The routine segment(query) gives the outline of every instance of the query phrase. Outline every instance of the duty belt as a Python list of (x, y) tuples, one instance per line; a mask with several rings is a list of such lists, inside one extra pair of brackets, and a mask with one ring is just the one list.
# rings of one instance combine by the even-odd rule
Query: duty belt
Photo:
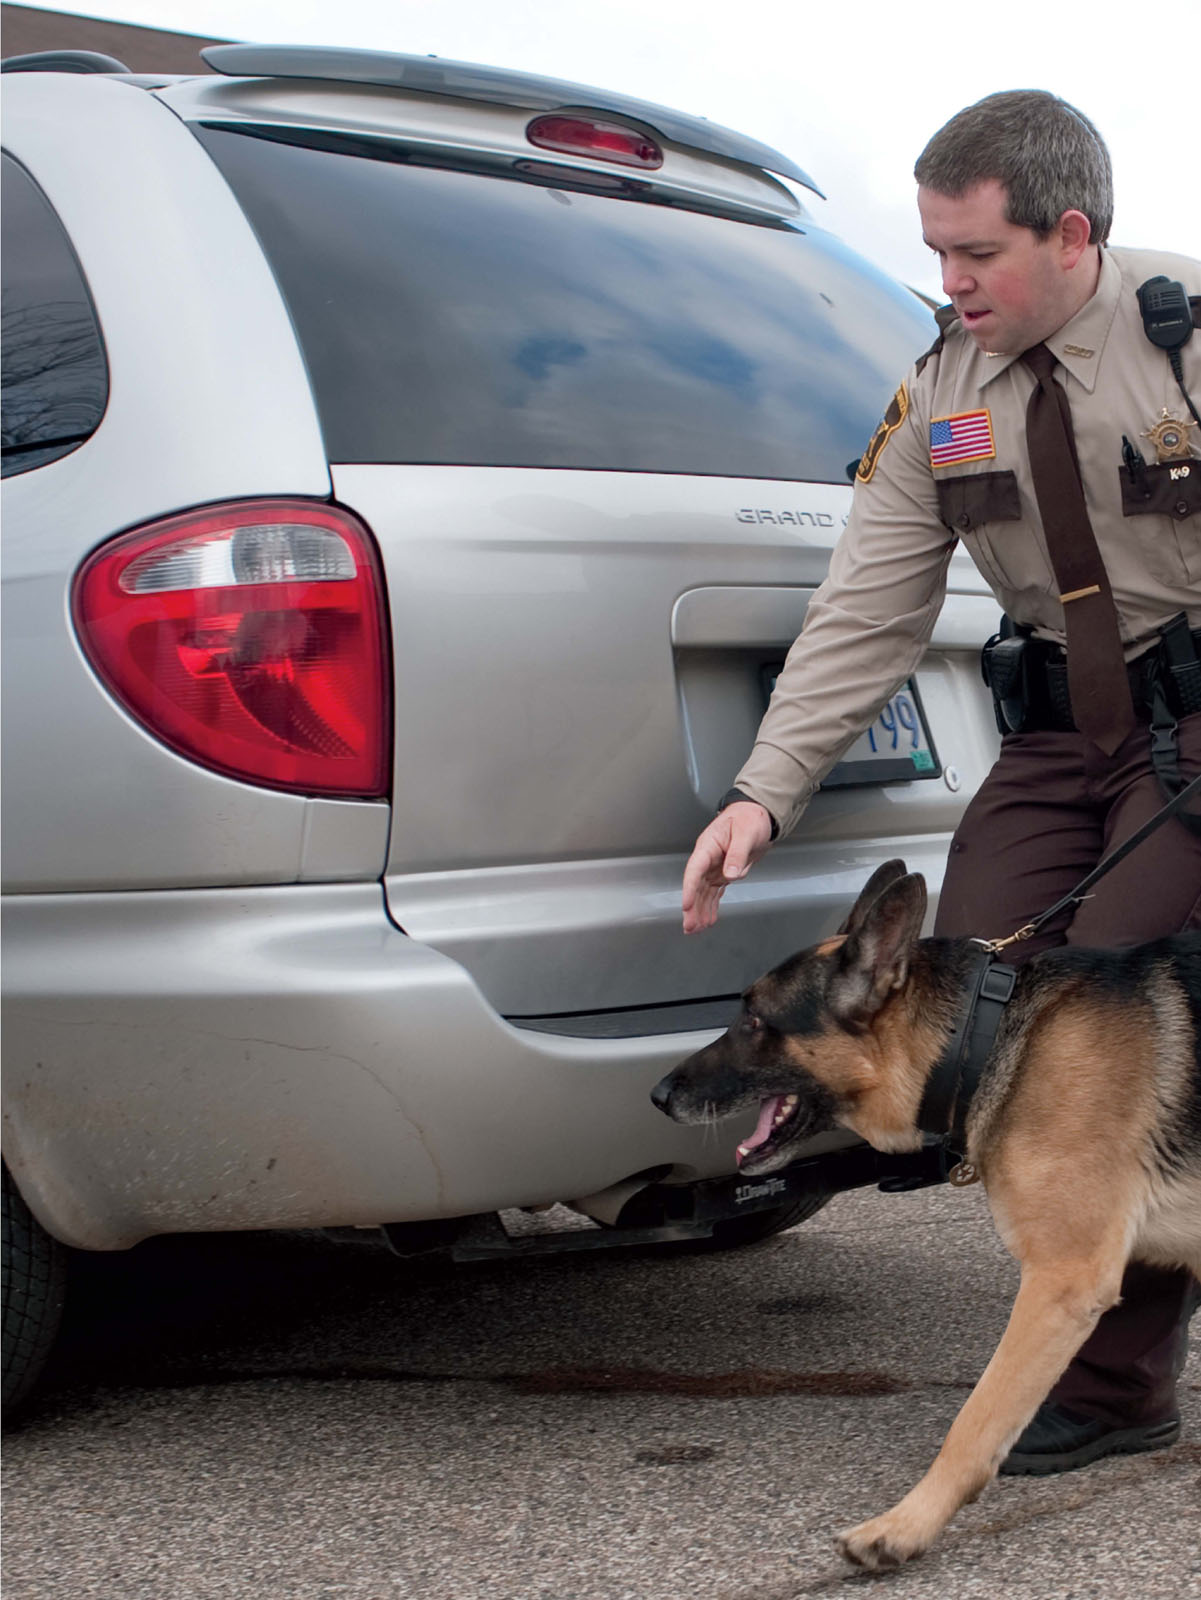
[[(1179, 765), (1177, 742), (1179, 720), (1201, 712), (1201, 630), (1191, 631), (1183, 611), (1162, 627), (1158, 644), (1126, 665), (1135, 710), (1140, 720), (1149, 724), (1152, 763), (1162, 789), (1170, 799), (1185, 786)], [(1002, 631), (986, 644), (982, 653), (982, 673), (992, 692), (998, 727), (1001, 732), (1077, 731), (1070, 704), (1066, 658), (1061, 647), (1022, 634), (1006, 617)], [(1201, 821), (1182, 812), (1180, 820), (1193, 831), (1201, 832)]]
[[(1001, 731), (1076, 731), (1068, 688), (1067, 665), (1062, 647), (1033, 639), (1022, 640), (1028, 654), (1025, 666), (1025, 715), (1018, 730), (1001, 723)], [(1158, 645), (1126, 665), (1135, 711), (1146, 721), (1153, 715), (1157, 688), (1161, 688), (1166, 707), (1176, 719), (1201, 712), (1201, 666), (1195, 666), (1197, 683), (1190, 682), (1188, 671), (1173, 670), (1165, 657), (1165, 645)], [(1194, 651), (1201, 655), (1201, 629), (1187, 634)]]

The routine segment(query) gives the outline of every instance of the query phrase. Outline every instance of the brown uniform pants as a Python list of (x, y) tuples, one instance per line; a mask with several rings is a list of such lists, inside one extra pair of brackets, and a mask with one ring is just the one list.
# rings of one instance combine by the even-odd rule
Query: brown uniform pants
[[(997, 937), (1009, 934), (1053, 904), (1162, 805), (1165, 797), (1150, 765), (1150, 733), (1144, 721), (1110, 758), (1076, 732), (1041, 731), (1005, 736), (998, 761), (968, 808), (953, 840), (935, 926), (936, 935)], [(1121, 1426), (1161, 1420), (1175, 1411), (1175, 1384), (1187, 1354), (1188, 1320), (1198, 1301), (1199, 1287), (1190, 1274), (1134, 1264), (1126, 1270), (1122, 1302), (1104, 1316), (1048, 1398)], [(1201, 838), (1173, 817), (1096, 884), (1089, 899), (1026, 943), (1010, 948), (1001, 958), (1018, 963), (1055, 944), (1116, 948), (1201, 926)], [(1186, 780), (1201, 771), (1201, 713), (1184, 719), (1179, 726), (1180, 769)]]

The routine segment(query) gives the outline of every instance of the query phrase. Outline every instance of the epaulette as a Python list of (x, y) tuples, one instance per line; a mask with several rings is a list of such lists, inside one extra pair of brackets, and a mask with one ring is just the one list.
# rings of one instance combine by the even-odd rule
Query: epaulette
[(916, 362), (915, 375), (920, 375), (929, 359), (942, 350), (946, 336), (953, 324), (959, 320), (958, 314), (950, 303), (936, 309), (934, 314), (939, 330), (937, 338), (931, 346)]

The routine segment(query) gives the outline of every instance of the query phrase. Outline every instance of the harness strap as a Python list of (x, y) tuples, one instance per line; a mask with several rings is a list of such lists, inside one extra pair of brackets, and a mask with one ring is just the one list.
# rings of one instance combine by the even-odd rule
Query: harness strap
[(1016, 967), (995, 960), (986, 948), (976, 959), (968, 983), (966, 998), (946, 1047), (930, 1075), (919, 1110), (917, 1125), (923, 1132), (946, 1136), (957, 1150), (963, 1151), (967, 1113), (985, 1064), (991, 1052), (1004, 1011), (1013, 993), (1018, 974)]

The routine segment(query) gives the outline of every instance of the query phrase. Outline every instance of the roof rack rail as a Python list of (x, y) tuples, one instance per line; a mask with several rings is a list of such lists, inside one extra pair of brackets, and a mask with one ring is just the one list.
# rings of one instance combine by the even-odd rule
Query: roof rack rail
[(9, 57), (0, 62), (0, 72), (32, 72), (103, 73), (130, 73), (129, 67), (115, 58), (101, 53), (83, 50), (58, 50), (31, 53)]
[(340, 48), (229, 43), (204, 47), (199, 53), (210, 68), (226, 76), (293, 78), (368, 84), (533, 110), (598, 110), (624, 116), (682, 146), (745, 163), (794, 180), (824, 199), (824, 194), (810, 176), (787, 157), (768, 146), (708, 120), (620, 94), (534, 74), (431, 57)]

